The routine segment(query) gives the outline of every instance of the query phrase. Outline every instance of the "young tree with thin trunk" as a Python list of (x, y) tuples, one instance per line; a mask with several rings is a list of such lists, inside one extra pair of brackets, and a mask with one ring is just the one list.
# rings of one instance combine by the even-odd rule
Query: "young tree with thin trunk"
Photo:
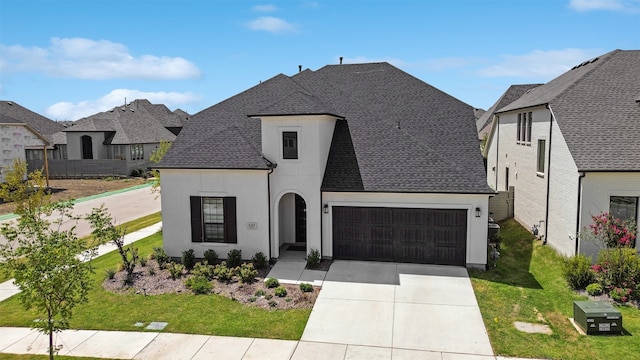
[(26, 164), (17, 161), (6, 176), (7, 182), (0, 185), (0, 198), (14, 202), (16, 206), (17, 221), (2, 225), (0, 232), (8, 242), (0, 246), (0, 259), (5, 262), (4, 269), (14, 277), (14, 283), (21, 291), (19, 295), (21, 302), (27, 310), (34, 310), (41, 316), (33, 323), (33, 327), (49, 336), (49, 356), (51, 360), (59, 349), (54, 344), (54, 333), (67, 329), (75, 306), (88, 300), (88, 293), (92, 285), (91, 276), (93, 269), (89, 260), (97, 255), (96, 250), (75, 235), (75, 226), (68, 230), (62, 230), (61, 225), (70, 220), (79, 219), (70, 212), (73, 205), (70, 201), (53, 203), (46, 188), (42, 175), (38, 170), (26, 176)]

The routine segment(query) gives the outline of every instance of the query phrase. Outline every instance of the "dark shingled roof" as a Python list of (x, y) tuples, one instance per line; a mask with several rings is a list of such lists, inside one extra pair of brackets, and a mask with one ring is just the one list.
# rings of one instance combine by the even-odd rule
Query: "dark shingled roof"
[(637, 138), (640, 133), (640, 105), (636, 99), (640, 93), (640, 50), (625, 51), (616, 50), (591, 60), (584, 62), (542, 86), (534, 89), (498, 112), (504, 112), (529, 107), (549, 104), (579, 171), (640, 171), (640, 143)]
[(182, 121), (180, 116), (170, 111), (163, 105), (152, 104), (147, 100), (136, 100), (126, 106), (116, 107), (109, 111), (103, 112), (78, 120), (63, 131), (68, 132), (113, 132), (112, 136), (107, 139), (108, 144), (118, 145), (150, 143), (157, 143), (161, 141), (174, 141), (175, 135), (166, 127), (182, 127)]
[(0, 123), (5, 122), (15, 121), (27, 124), (41, 135), (47, 139), (50, 143), (54, 143), (52, 135), (64, 129), (63, 125), (34, 112), (12, 101), (0, 100)]
[[(494, 193), (488, 186), (481, 156), (476, 139), (474, 108), (386, 63), (331, 65), (315, 71), (306, 70), (290, 77), (281, 74), (196, 114), (191, 118), (161, 162), (158, 168), (267, 169), (266, 163), (260, 154), (261, 144), (260, 120), (247, 116), (273, 114), (308, 114), (329, 113), (345, 119), (337, 121), (322, 187), (323, 191)], [(216, 140), (222, 137), (221, 133), (225, 133), (225, 144)], [(194, 156), (194, 152), (210, 155), (206, 156)], [(237, 149), (242, 149), (243, 155), (239, 156)]]
[(544, 84), (523, 84), (521, 85), (511, 85), (492, 107), (482, 114), (476, 123), (478, 131), (478, 139), (482, 140), (486, 134), (490, 131), (494, 118), (495, 112), (500, 109), (508, 105), (519, 98), (528, 91)]

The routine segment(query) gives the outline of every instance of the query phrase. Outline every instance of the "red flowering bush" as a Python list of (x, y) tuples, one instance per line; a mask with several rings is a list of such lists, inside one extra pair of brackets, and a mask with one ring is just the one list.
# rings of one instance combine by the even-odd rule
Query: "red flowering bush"
[(635, 290), (640, 290), (640, 259), (637, 255), (635, 249), (623, 248), (602, 250), (599, 254), (597, 264), (591, 266), (591, 270), (594, 272), (596, 280), (612, 298), (621, 294), (620, 289), (631, 290), (624, 296), (635, 298), (639, 292)]
[(592, 216), (593, 223), (590, 226), (591, 232), (595, 238), (595, 239), (601, 241), (608, 248), (631, 247), (635, 246), (636, 234), (636, 227), (633, 221), (625, 220), (620, 219), (608, 213), (600, 213), (602, 214)]

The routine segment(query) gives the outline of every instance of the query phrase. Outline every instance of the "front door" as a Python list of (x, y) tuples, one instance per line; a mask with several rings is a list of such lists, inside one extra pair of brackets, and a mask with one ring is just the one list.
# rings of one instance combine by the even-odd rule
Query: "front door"
[(295, 232), (296, 234), (295, 239), (296, 243), (306, 243), (306, 204), (303, 198), (296, 194), (295, 197)]

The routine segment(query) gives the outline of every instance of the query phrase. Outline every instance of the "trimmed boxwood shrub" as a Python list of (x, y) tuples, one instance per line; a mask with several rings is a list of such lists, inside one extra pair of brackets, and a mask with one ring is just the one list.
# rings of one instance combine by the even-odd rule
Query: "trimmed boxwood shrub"
[(268, 288), (274, 288), (279, 286), (280, 285), (278, 279), (274, 278), (268, 278), (265, 282), (265, 286)]
[(585, 289), (590, 284), (595, 283), (595, 274), (591, 267), (591, 258), (585, 256), (585, 255), (580, 254), (575, 256), (565, 259), (563, 263), (563, 274), (570, 287), (574, 289)]

